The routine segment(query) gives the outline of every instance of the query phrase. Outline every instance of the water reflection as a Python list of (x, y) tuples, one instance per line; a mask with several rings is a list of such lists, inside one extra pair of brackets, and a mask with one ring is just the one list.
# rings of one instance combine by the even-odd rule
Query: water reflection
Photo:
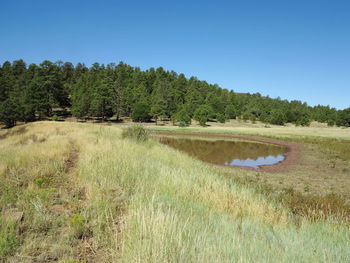
[(257, 168), (263, 165), (272, 165), (284, 160), (285, 156), (284, 155), (286, 151), (285, 147), (269, 144), (255, 142), (241, 141), (215, 140), (194, 139), (188, 138), (162, 137), (158, 137), (159, 141), (164, 144), (184, 152), (203, 161), (214, 164), (229, 166), (237, 166)]

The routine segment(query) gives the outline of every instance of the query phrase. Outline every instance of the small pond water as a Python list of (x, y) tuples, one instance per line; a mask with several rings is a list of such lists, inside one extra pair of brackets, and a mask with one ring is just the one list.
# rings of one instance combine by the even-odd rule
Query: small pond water
[(285, 159), (286, 148), (285, 147), (272, 144), (248, 141), (234, 141), (226, 140), (198, 139), (177, 137), (157, 137), (161, 143), (184, 152), (203, 161), (217, 165), (246, 167), (259, 168), (260, 166), (277, 164)]

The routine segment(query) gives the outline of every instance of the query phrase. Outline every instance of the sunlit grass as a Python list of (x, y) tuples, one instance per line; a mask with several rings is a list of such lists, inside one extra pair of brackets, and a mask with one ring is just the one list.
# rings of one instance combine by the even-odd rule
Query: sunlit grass
[[(65, 262), (72, 260), (103, 262), (119, 261), (124, 262), (346, 262), (350, 260), (350, 231), (348, 226), (325, 220), (312, 222), (300, 216), (297, 221), (283, 206), (271, 201), (248, 186), (238, 184), (225, 176), (216, 168), (164, 146), (153, 140), (141, 143), (122, 138), (120, 128), (85, 124), (40, 122), (26, 125), (26, 133), (12, 135), (0, 141), (0, 168), (2, 182), (0, 207), (2, 215), (11, 208), (24, 212), (23, 220), (14, 222), (15, 227), (9, 231), (18, 237), (19, 242), (10, 247), (0, 256), (11, 261), (34, 261), (56, 259)], [(67, 161), (74, 151), (80, 151), (75, 166), (67, 170)]]
[(170, 125), (162, 126), (146, 125), (153, 130), (187, 132), (215, 133), (243, 135), (250, 135), (271, 137), (284, 138), (306, 139), (311, 137), (315, 138), (335, 139), (350, 140), (350, 128), (340, 127), (329, 127), (314, 122), (310, 127), (295, 126), (291, 124), (285, 126), (267, 125), (260, 123), (256, 124), (246, 123), (242, 121), (230, 120), (229, 123), (222, 124), (214, 122), (208, 122), (209, 127), (202, 128), (195, 125), (185, 128)]

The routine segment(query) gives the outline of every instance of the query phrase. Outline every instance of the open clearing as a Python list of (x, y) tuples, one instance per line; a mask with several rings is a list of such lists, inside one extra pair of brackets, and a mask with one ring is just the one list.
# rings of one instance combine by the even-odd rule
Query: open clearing
[[(0, 210), (0, 259), (9, 262), (109, 262), (113, 261), (128, 262), (350, 262), (350, 232), (347, 208), (350, 187), (349, 164), (350, 156), (349, 149), (350, 129), (312, 127), (308, 128), (220, 127), (196, 128), (150, 127), (154, 130), (226, 134), (250, 136), (261, 136), (302, 145), (298, 162), (293, 163), (284, 173), (269, 173), (265, 171), (225, 168), (209, 165), (162, 145), (153, 139), (141, 144), (121, 138), (121, 126), (111, 126), (62, 122), (37, 122), (0, 132)], [(333, 198), (328, 210), (312, 207), (308, 196), (314, 196), (321, 203), (328, 199), (321, 199), (331, 193), (340, 194), (342, 202), (337, 204), (338, 196)], [(286, 201), (303, 202), (304, 198), (309, 206), (299, 206), (295, 203), (296, 211)], [(278, 200), (281, 193), (291, 199)]]

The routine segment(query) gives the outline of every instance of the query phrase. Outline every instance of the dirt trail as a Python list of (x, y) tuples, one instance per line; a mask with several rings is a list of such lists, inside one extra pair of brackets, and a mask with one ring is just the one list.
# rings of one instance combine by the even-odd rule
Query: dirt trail
[(150, 132), (154, 134), (169, 135), (178, 135), (200, 137), (207, 137), (226, 138), (230, 138), (248, 140), (253, 141), (273, 144), (282, 146), (286, 147), (286, 151), (285, 160), (277, 164), (271, 165), (266, 165), (262, 166), (258, 169), (247, 167), (232, 167), (235, 168), (241, 169), (252, 170), (262, 172), (277, 173), (281, 173), (288, 172), (291, 165), (296, 165), (299, 161), (300, 153), (302, 146), (301, 144), (293, 142), (289, 142), (275, 139), (253, 136), (246, 136), (223, 134), (197, 133), (183, 132), (171, 132), (155, 131)]
[(70, 141), (71, 146), (72, 144), (72, 149), (69, 155), (67, 160), (65, 162), (65, 169), (67, 174), (69, 173), (76, 167), (79, 156), (79, 149), (78, 149), (73, 141)]

